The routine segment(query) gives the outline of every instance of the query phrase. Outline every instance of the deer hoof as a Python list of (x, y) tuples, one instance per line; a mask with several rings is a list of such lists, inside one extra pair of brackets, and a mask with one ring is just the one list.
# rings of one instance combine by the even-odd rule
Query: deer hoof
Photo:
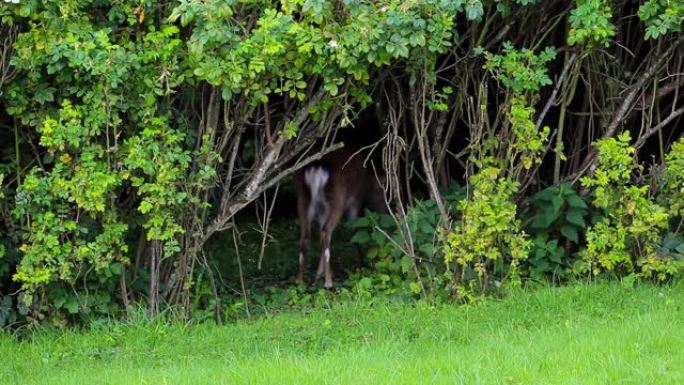
[(325, 282), (324, 284), (324, 288), (329, 290), (333, 288), (333, 283), (331, 282)]

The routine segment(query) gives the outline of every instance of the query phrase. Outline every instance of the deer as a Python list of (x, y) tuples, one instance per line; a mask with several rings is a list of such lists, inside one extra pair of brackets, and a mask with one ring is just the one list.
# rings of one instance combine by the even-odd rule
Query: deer
[(314, 162), (299, 170), (295, 177), (297, 192), (297, 208), (300, 227), (299, 268), (295, 281), (297, 285), (302, 284), (311, 238), (311, 224), (315, 219), (320, 225), (320, 255), (316, 278), (316, 282), (324, 272), (325, 274), (324, 288), (329, 289), (333, 287), (330, 246), (333, 233), (345, 213), (348, 219), (355, 219), (361, 210), (367, 208), (374, 211), (383, 213), (388, 211), (383, 189), (380, 181), (385, 178), (381, 173), (377, 174), (364, 166), (363, 156), (353, 156), (350, 151), (343, 148), (325, 155), (320, 161)]

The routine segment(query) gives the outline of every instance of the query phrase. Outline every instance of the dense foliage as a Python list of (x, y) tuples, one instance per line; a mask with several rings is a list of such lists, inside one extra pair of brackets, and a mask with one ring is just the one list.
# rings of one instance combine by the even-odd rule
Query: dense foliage
[[(244, 208), (255, 209), (265, 235), (279, 186), (295, 171), (337, 147), (338, 134), (361, 139), (381, 138), (375, 153), (387, 175), (386, 196), (393, 209), (391, 215), (361, 219), (355, 241), (367, 249), (375, 268), (352, 276), (356, 290), (430, 298), (468, 298), (492, 287), (534, 279), (565, 279), (571, 276), (610, 276), (665, 281), (681, 274), (683, 266), (684, 146), (681, 140), (684, 34), (683, 0), (616, 1), (456, 0), (402, 1), (328, 0), (214, 0), (200, 1), (4, 0), (0, 8), (0, 325), (19, 321), (64, 323), (75, 318), (116, 313), (142, 303), (152, 316), (169, 307), (186, 316), (193, 310), (211, 310), (219, 322), (226, 313), (220, 300), (248, 299), (240, 252), (234, 253), (239, 279), (224, 281), (226, 253), (212, 253), (209, 243), (228, 238), (237, 247)], [(263, 246), (258, 257), (249, 254), (245, 263), (262, 262)]]

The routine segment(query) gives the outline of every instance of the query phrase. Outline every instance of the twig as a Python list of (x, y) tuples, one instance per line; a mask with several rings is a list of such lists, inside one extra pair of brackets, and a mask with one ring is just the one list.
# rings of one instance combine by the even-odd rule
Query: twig
[(644, 145), (648, 138), (659, 131), (673, 120), (684, 113), (684, 106), (674, 111), (667, 117), (658, 124), (650, 128), (645, 132), (637, 139), (633, 145), (634, 148), (638, 149)]
[(555, 105), (556, 97), (563, 83), (563, 82), (569, 71), (572, 68), (579, 56), (577, 52), (573, 52), (573, 53), (569, 59), (567, 64), (563, 69), (559, 77), (552, 93), (550, 97), (547, 101), (535, 124), (538, 130), (541, 126), (543, 120), (553, 104)]
[(266, 245), (266, 241), (268, 234), (268, 229), (278, 193), (279, 187), (281, 185), (277, 184), (273, 197), (272, 202), (269, 209), (266, 193), (264, 190), (264, 199), (266, 207), (264, 209), (264, 215), (262, 229), (262, 239), (259, 257), (257, 266), (258, 270), (261, 270), (262, 263)]
[(245, 303), (245, 307), (248, 318), (250, 317), (249, 302), (248, 297), (246, 292), (246, 288), (244, 280), (244, 276), (243, 271), (237, 238), (236, 231), (237, 226), (232, 226), (234, 246), (235, 248), (238, 265), (239, 273), (241, 288), (243, 299)]

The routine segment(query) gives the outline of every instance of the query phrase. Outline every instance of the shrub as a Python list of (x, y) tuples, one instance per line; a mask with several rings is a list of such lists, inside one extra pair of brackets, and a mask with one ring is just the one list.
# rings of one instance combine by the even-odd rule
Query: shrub
[(598, 165), (593, 176), (582, 178), (582, 186), (594, 188), (593, 205), (600, 210), (602, 218), (587, 230), (587, 248), (581, 252), (584, 263), (578, 264), (578, 271), (590, 271), (594, 275), (609, 273), (619, 276), (629, 276), (643, 278), (651, 278), (661, 281), (677, 273), (677, 264), (675, 260), (661, 255), (657, 252), (664, 232), (668, 227), (669, 216), (664, 207), (656, 203), (649, 191), (649, 186), (641, 186), (630, 183), (632, 172), (640, 168), (633, 159), (635, 149), (629, 145), (631, 137), (627, 131), (614, 138), (608, 138), (598, 141), (596, 145), (599, 151)]
[(484, 168), (477, 174), (470, 178), (472, 189), (471, 197), (461, 200), (458, 205), (459, 220), (450, 233), (446, 234), (443, 251), (445, 264), (455, 273), (457, 289), (487, 289), (492, 274), (497, 278), (511, 277), (513, 283), (520, 283), (519, 268), (521, 261), (525, 259), (531, 247), (531, 242), (521, 228), (521, 222), (516, 218), (517, 208), (513, 198), (519, 186), (517, 182), (502, 176), (500, 169), (492, 166)]
[[(357, 219), (352, 225), (356, 232), (352, 240), (364, 249), (371, 262), (372, 268), (371, 272), (358, 272), (350, 278), (356, 290), (372, 293), (413, 298), (423, 295), (435, 297), (444, 297), (448, 292), (447, 270), (444, 264), (438, 225), (440, 215), (435, 201), (429, 200), (418, 200), (408, 209), (405, 222), (397, 222), (389, 215), (368, 212), (362, 217)], [(465, 196), (465, 189), (457, 184), (453, 184), (441, 192), (447, 204), (455, 208), (457, 202)]]
[(572, 254), (582, 239), (587, 226), (588, 205), (582, 197), (578, 195), (570, 183), (564, 183), (558, 186), (552, 186), (540, 191), (530, 199), (530, 208), (523, 215), (526, 219), (526, 229), (531, 235), (533, 243), (529, 257), (525, 263), (526, 269), (531, 277), (538, 279), (553, 278), (554, 280), (567, 278), (570, 272), (573, 260)]

